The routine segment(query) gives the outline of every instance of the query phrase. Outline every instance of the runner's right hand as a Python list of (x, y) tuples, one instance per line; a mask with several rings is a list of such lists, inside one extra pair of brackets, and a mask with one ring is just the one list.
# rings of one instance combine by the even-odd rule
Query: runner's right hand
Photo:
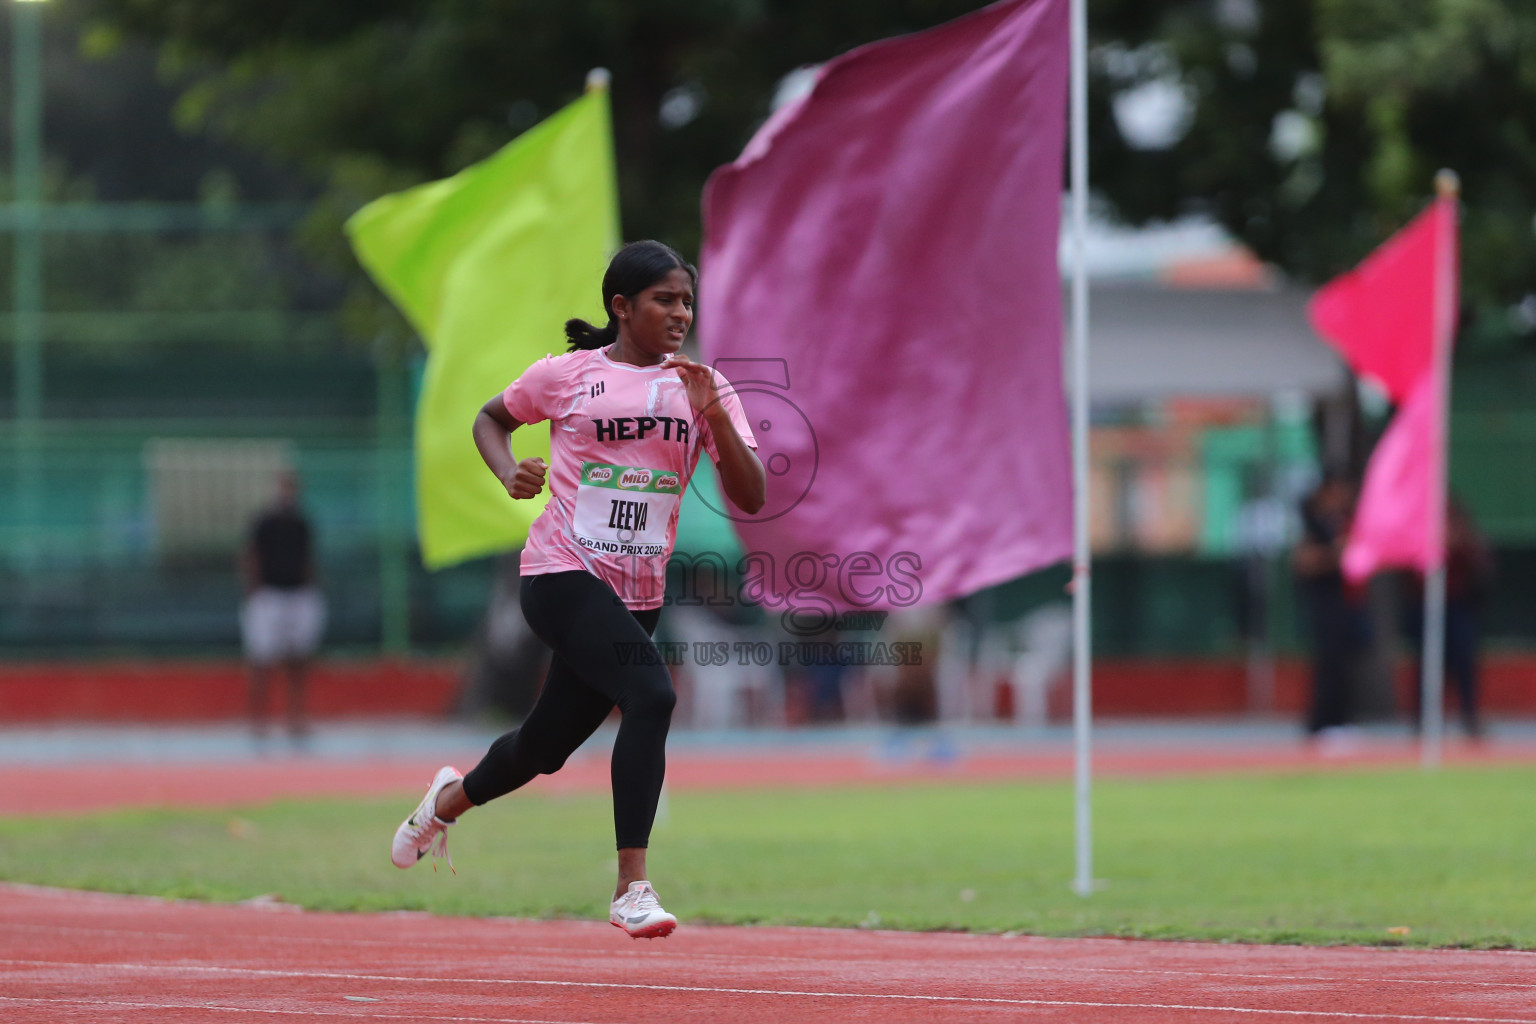
[(541, 458), (534, 457), (519, 461), (515, 473), (509, 478), (504, 477), (502, 481), (509, 495), (515, 499), (527, 499), (535, 497), (543, 488), (548, 467)]

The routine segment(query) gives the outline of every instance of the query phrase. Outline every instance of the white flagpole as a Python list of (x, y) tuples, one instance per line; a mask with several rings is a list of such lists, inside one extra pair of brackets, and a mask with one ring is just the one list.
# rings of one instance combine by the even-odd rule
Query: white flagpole
[(1445, 639), (1449, 429), (1451, 360), (1457, 312), (1455, 308), (1459, 181), (1454, 171), (1442, 170), (1436, 176), (1437, 202), (1451, 204), (1450, 230), (1440, 233), (1436, 254), (1433, 355), (1440, 410), (1434, 427), (1440, 457), (1436, 460), (1431, 487), (1431, 561), (1425, 581), (1421, 659), (1421, 766), (1426, 770), (1436, 770), (1442, 759), (1444, 732), (1444, 661)]
[(1085, 239), (1087, 227), (1087, 51), (1086, 0), (1071, 0), (1070, 145), (1070, 174), (1072, 239), (1071, 318), (1073, 467), (1074, 487), (1073, 627), (1073, 689), (1075, 816), (1075, 872), (1072, 890), (1084, 898), (1092, 892), (1091, 755), (1091, 646), (1090, 622), (1089, 475), (1088, 302)]
[(1426, 576), (1424, 596), (1421, 679), (1421, 767), (1426, 770), (1435, 770), (1441, 762), (1443, 742), (1443, 679), (1445, 594), (1445, 567), (1443, 561), (1430, 569)]

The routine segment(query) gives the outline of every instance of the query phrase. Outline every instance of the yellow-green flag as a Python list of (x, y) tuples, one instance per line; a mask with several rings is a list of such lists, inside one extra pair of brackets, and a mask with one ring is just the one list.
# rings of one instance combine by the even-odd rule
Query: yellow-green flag
[[(429, 569), (521, 546), (545, 499), (514, 502), (482, 462), (470, 430), (477, 410), (540, 357), (564, 350), (563, 322), (574, 315), (605, 322), (599, 297), (602, 275), (620, 237), (607, 90), (599, 86), (513, 141), (496, 154), (450, 178), (380, 198), (355, 214), (345, 225), (360, 262), (418, 330), (430, 353), (417, 412), (415, 441), (418, 526), (423, 560)], [(517, 457), (549, 456), (548, 429), (542, 425), (519, 430), (513, 440)]]

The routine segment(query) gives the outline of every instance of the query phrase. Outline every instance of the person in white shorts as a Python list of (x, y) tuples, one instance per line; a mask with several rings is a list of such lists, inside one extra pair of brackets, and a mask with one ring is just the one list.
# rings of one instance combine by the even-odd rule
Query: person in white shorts
[(241, 559), (246, 595), (241, 614), (241, 629), (250, 682), (248, 712), (253, 731), (260, 740), (267, 732), (268, 693), (274, 668), (283, 668), (288, 681), (287, 724), (290, 737), (299, 742), (307, 736), (308, 728), (304, 708), (304, 691), (306, 672), (323, 634), (326, 612), (323, 598), (315, 584), (312, 529), (298, 502), (298, 478), (291, 472), (281, 476), (276, 503), (256, 518), (250, 529)]

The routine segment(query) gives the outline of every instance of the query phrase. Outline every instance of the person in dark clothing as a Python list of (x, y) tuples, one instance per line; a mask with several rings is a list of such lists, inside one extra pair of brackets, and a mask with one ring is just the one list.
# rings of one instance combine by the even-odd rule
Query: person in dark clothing
[[(1483, 730), (1478, 706), (1479, 672), (1480, 609), (1494, 575), (1494, 562), (1489, 548), (1468, 511), (1454, 500), (1447, 510), (1446, 533), (1446, 582), (1444, 670), (1455, 689), (1462, 726), (1470, 738), (1480, 738)], [(1424, 576), (1415, 571), (1405, 592), (1404, 629), (1415, 651), (1411, 711), (1413, 728), (1419, 728), (1422, 721), (1422, 652), (1424, 629)]]
[(257, 739), (264, 738), (267, 730), (268, 693), (274, 667), (282, 667), (288, 680), (287, 721), (289, 735), (297, 741), (306, 738), (308, 729), (304, 708), (304, 684), (310, 661), (319, 644), (325, 624), (325, 605), (315, 582), (312, 529), (299, 504), (297, 475), (285, 472), (279, 480), (277, 501), (253, 521), (240, 559), (246, 594), (241, 614), (242, 639), (249, 668), (249, 719)]
[(1313, 648), (1313, 693), (1306, 724), (1311, 735), (1352, 723), (1354, 715), (1353, 685), (1360, 661), (1370, 642), (1370, 623), (1361, 595), (1348, 587), (1341, 571), (1341, 560), (1354, 510), (1357, 490), (1347, 477), (1332, 474), (1326, 477), (1301, 505), (1303, 535), (1294, 552), (1293, 565), (1311, 633)]

